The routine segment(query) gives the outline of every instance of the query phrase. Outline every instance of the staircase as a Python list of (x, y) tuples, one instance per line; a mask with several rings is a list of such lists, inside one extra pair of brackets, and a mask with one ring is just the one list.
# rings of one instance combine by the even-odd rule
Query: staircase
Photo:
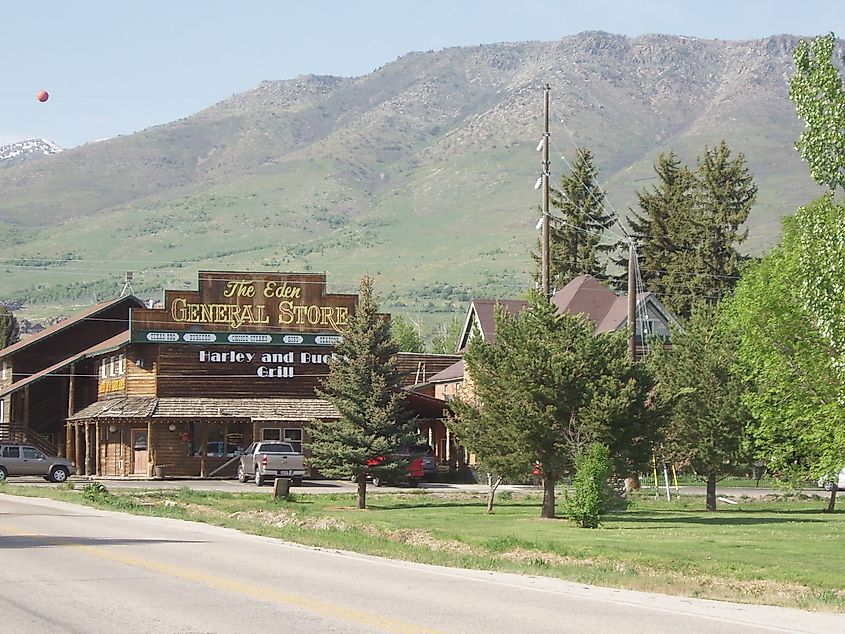
[(56, 455), (57, 449), (56, 445), (34, 430), (25, 428), (21, 425), (16, 423), (10, 423), (0, 427), (0, 442), (24, 443), (35, 447), (44, 453), (52, 456)]

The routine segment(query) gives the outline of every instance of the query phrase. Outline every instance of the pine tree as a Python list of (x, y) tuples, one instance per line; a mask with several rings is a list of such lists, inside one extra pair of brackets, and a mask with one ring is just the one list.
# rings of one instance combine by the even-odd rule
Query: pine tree
[(19, 328), (17, 320), (10, 310), (4, 306), (0, 306), (0, 349), (11, 345), (15, 343), (19, 340)]
[(742, 153), (732, 160), (730, 147), (723, 140), (713, 150), (706, 147), (697, 161), (697, 170), (692, 172), (671, 153), (659, 156), (654, 169), (662, 181), (658, 186), (638, 193), (640, 212), (634, 212), (630, 223), (639, 245), (642, 275), (646, 289), (656, 293), (675, 314), (684, 318), (688, 317), (697, 303), (715, 304), (730, 294), (737, 282), (746, 258), (736, 248), (747, 239), (747, 230), (739, 230), (745, 221), (756, 198), (757, 190)]
[[(367, 473), (384, 476), (406, 467), (395, 457), (399, 448), (413, 444), (416, 437), (417, 422), (405, 407), (394, 357), (397, 347), (391, 335), (389, 320), (379, 312), (378, 300), (374, 292), (372, 280), (366, 276), (362, 281), (355, 313), (342, 333), (342, 342), (337, 345), (335, 359), (329, 363), (330, 373), (316, 393), (332, 403), (341, 415), (337, 421), (312, 421), (309, 462), (327, 477), (352, 477), (358, 483), (358, 509), (366, 508)], [(383, 463), (373, 467), (367, 462), (384, 457)]]
[(666, 455), (677, 465), (688, 468), (706, 477), (706, 510), (716, 511), (716, 481), (742, 468), (750, 462), (745, 428), (750, 417), (742, 402), (745, 384), (734, 372), (737, 356), (738, 340), (734, 332), (721, 317), (717, 307), (702, 305), (695, 308), (683, 332), (673, 332), (673, 350), (660, 349), (649, 358), (658, 379), (657, 399), (663, 401), (672, 410), (666, 429)]
[[(693, 176), (688, 167), (684, 166), (674, 152), (657, 156), (654, 168), (660, 183), (637, 193), (640, 211), (630, 210), (629, 222), (633, 238), (639, 246), (638, 250), (642, 278), (645, 288), (665, 299), (671, 289), (666, 279), (673, 267), (672, 261), (684, 246), (677, 243), (679, 233), (690, 221), (693, 204)], [(617, 262), (623, 270), (627, 270), (627, 254)]]
[(464, 444), (479, 457), (509, 474), (522, 464), (526, 474), (535, 461), (539, 464), (544, 486), (542, 517), (551, 518), (555, 513), (555, 486), (565, 474), (573, 470), (577, 453), (593, 442), (602, 442), (611, 447), (622, 469), (640, 462), (653, 434), (653, 421), (644, 404), (652, 384), (644, 365), (631, 362), (627, 355), (624, 334), (593, 336), (593, 326), (579, 315), (559, 314), (538, 292), (531, 292), (531, 306), (515, 317), (500, 309), (496, 315), (496, 341), (493, 345), (479, 337), (472, 338), (465, 358), (476, 402), (455, 406), (461, 419), (455, 429)]
[[(589, 149), (579, 147), (569, 175), (562, 175), (559, 188), (551, 188), (550, 203), (556, 210), (550, 226), (549, 245), (549, 278), (551, 287), (560, 289), (575, 277), (585, 274), (601, 277), (606, 276), (607, 260), (606, 254), (614, 247), (605, 240), (606, 232), (613, 222), (612, 216), (604, 211), (604, 193), (597, 182), (597, 171), (593, 164), (593, 156)], [(541, 258), (535, 254), (534, 258), (538, 265), (537, 280), (543, 278), (540, 270)]]

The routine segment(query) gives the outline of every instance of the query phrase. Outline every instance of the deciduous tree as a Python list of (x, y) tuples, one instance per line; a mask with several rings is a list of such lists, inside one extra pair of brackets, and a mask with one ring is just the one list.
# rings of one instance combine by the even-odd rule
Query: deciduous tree
[(19, 329), (17, 320), (10, 310), (4, 306), (0, 306), (0, 349), (11, 345), (15, 343), (19, 340)]
[(805, 128), (796, 144), (796, 148), (809, 166), (812, 177), (820, 184), (835, 192), (837, 188), (845, 189), (845, 89), (839, 70), (833, 63), (836, 41), (834, 33), (816, 38), (811, 42), (800, 41), (794, 52), (795, 72), (791, 78), (789, 96), (795, 105), (797, 113), (805, 122)]
[[(845, 258), (845, 242), (842, 238), (845, 210), (826, 197), (798, 211), (795, 218), (786, 220), (781, 244), (744, 275), (730, 304), (732, 321), (739, 336), (739, 366), (753, 387), (744, 398), (755, 420), (752, 430), (760, 456), (768, 461), (770, 471), (784, 480), (796, 482), (820, 478), (839, 471), (845, 460), (845, 383), (842, 372), (844, 352), (840, 338), (845, 294), (833, 291), (842, 284), (842, 276), (832, 278), (831, 271), (840, 270)], [(834, 488), (827, 508), (834, 510), (836, 492)], [(829, 236), (817, 233), (823, 226), (833, 230)]]

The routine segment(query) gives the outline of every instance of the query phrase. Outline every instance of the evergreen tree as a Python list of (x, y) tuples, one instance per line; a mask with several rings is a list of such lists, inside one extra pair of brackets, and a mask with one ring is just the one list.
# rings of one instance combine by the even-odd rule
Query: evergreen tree
[(465, 359), (474, 394), (473, 402), (459, 402), (456, 407), (460, 420), (454, 429), (462, 442), (484, 462), (500, 465), (499, 470), (516, 470), (521, 463), (525, 474), (535, 462), (539, 463), (544, 486), (542, 517), (551, 518), (555, 513), (554, 487), (565, 474), (572, 471), (577, 453), (593, 442), (602, 442), (610, 446), (626, 469), (651, 441), (654, 419), (643, 406), (651, 384), (643, 364), (635, 364), (628, 359), (624, 333), (594, 336), (592, 325), (580, 316), (560, 315), (538, 292), (531, 292), (530, 307), (514, 317), (500, 308), (496, 314), (496, 341), (494, 345), (478, 337), (472, 338)]
[(0, 349), (4, 348), (13, 344), (19, 340), (19, 328), (17, 320), (10, 310), (4, 306), (0, 306)]
[(673, 350), (660, 349), (650, 357), (649, 363), (653, 364), (658, 381), (657, 398), (669, 404), (671, 413), (665, 429), (667, 456), (677, 465), (688, 468), (706, 477), (706, 510), (716, 511), (716, 484), (719, 479), (735, 472), (750, 462), (745, 430), (749, 417), (742, 403), (745, 384), (733, 371), (736, 360), (737, 341), (732, 330), (725, 325), (715, 307), (703, 305), (695, 308), (683, 332), (673, 332)]
[[(653, 167), (660, 183), (636, 193), (640, 211), (630, 210), (629, 220), (632, 236), (639, 246), (638, 253), (644, 287), (665, 299), (671, 288), (667, 278), (673, 267), (673, 261), (684, 246), (677, 243), (678, 237), (691, 222), (693, 203), (693, 175), (687, 166), (683, 165), (675, 153), (671, 151), (667, 154), (660, 153)], [(627, 254), (623, 254), (617, 262), (627, 273)], [(627, 282), (622, 279), (618, 286), (624, 290)]]
[(661, 180), (661, 184), (639, 194), (640, 212), (635, 212), (630, 224), (640, 247), (642, 273), (646, 289), (655, 292), (676, 315), (689, 318), (695, 304), (703, 302), (713, 304), (728, 296), (737, 283), (745, 258), (736, 247), (747, 239), (747, 231), (741, 229), (756, 198), (757, 190), (742, 154), (732, 159), (730, 147), (722, 140), (714, 149), (706, 148), (697, 161), (697, 170), (692, 172), (680, 163), (673, 153), (659, 156), (655, 169)]
[[(360, 510), (366, 507), (367, 473), (382, 476), (406, 467), (395, 458), (398, 448), (412, 444), (416, 437), (416, 421), (403, 405), (404, 395), (398, 387), (399, 379), (394, 358), (397, 348), (391, 334), (389, 320), (379, 312), (378, 300), (374, 293), (372, 280), (366, 276), (362, 281), (355, 313), (342, 333), (342, 342), (336, 346), (336, 357), (329, 363), (330, 373), (316, 393), (332, 403), (341, 415), (338, 421), (312, 421), (309, 462), (327, 477), (353, 477), (358, 486), (357, 506)], [(368, 462), (381, 457), (385, 460), (377, 466), (370, 466)]]
[[(594, 166), (592, 153), (587, 148), (579, 148), (569, 174), (561, 177), (559, 188), (551, 188), (550, 202), (555, 211), (549, 230), (549, 281), (552, 288), (560, 289), (575, 277), (585, 274), (601, 277), (606, 275), (607, 253), (615, 247), (603, 240), (607, 230), (613, 222), (612, 216), (604, 211), (604, 193), (597, 182), (597, 171)], [(538, 266), (536, 281), (542, 280), (541, 258), (535, 254), (534, 258)]]

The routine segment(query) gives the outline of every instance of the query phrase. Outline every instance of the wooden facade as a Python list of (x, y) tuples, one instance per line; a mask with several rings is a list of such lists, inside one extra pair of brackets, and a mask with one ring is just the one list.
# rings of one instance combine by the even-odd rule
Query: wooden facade
[[(9, 355), (0, 350), (0, 361), (7, 363), (0, 386), (5, 415), (12, 411), (30, 441), (39, 432), (50, 445), (43, 449), (73, 458), (79, 474), (104, 477), (234, 477), (239, 453), (253, 440), (283, 440), (305, 449), (310, 421), (337, 418), (334, 407), (317, 397), (314, 390), (327, 374), (333, 347), (355, 309), (356, 295), (327, 293), (323, 274), (199, 272), (198, 291), (166, 291), (162, 308), (149, 308), (136, 298), (123, 298), (69, 320), (63, 329), (22, 344)], [(423, 416), (422, 439), (429, 438), (436, 447), (444, 434), (442, 403), (430, 398), (417, 404)], [(414, 379), (426, 378), (455, 360), (448, 355), (419, 355), (402, 358)]]

